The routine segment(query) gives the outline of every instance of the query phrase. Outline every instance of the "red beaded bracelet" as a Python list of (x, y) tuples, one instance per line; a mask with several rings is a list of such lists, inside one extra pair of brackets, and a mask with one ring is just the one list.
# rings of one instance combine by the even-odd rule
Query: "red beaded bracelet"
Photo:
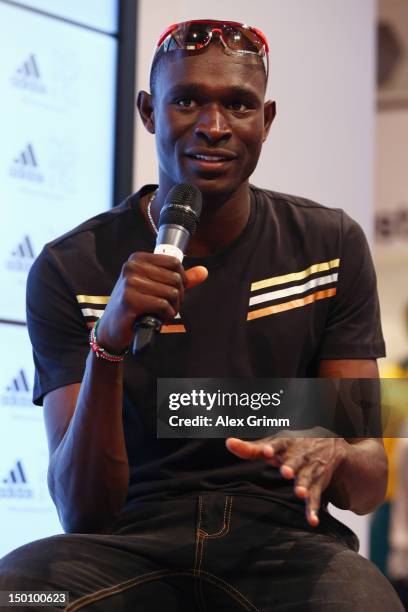
[(124, 360), (125, 356), (128, 352), (128, 349), (124, 353), (118, 354), (114, 354), (109, 352), (98, 344), (96, 333), (100, 320), (98, 319), (91, 330), (90, 335), (90, 345), (92, 350), (96, 356), (112, 362), (120, 362)]

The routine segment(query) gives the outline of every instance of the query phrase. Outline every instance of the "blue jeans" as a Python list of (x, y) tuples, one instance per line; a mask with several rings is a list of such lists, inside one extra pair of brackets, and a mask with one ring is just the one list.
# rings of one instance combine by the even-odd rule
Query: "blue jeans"
[(22, 546), (0, 560), (0, 590), (37, 590), (70, 591), (70, 603), (66, 610), (161, 612), (226, 611), (279, 612), (400, 612), (404, 609), (390, 584), (373, 564), (357, 554), (358, 540), (350, 530), (324, 513), (320, 526), (316, 530), (309, 527), (303, 515), (282, 504), (260, 497), (226, 494), (217, 492), (156, 502), (141, 503), (136, 510), (120, 517), (108, 531), (98, 534), (64, 534), (50, 537)]

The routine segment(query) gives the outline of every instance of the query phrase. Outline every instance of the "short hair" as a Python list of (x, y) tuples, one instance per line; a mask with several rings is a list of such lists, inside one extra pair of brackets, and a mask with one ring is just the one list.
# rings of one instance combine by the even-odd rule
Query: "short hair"
[(153, 96), (155, 95), (156, 84), (158, 79), (159, 67), (161, 60), (163, 60), (167, 53), (163, 52), (162, 48), (160, 47), (155, 54), (152, 63), (150, 71), (150, 76), (149, 83), (150, 91)]

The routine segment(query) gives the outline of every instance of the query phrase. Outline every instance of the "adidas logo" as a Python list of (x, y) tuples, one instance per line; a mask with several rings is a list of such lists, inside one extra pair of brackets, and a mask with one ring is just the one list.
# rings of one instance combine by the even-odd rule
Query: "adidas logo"
[(35, 57), (32, 53), (27, 60), (17, 69), (17, 73), (21, 76), (40, 78), (40, 75)]
[(13, 257), (19, 257), (23, 258), (34, 259), (34, 253), (32, 245), (29, 236), (25, 235), (21, 243), (17, 245), (17, 248), (12, 254)]
[(26, 272), (29, 270), (35, 257), (34, 250), (29, 236), (25, 235), (22, 240), (11, 253), (11, 257), (7, 261), (7, 268), (12, 270), (16, 270)]
[(27, 484), (27, 480), (25, 475), (21, 461), (17, 460), (15, 468), (10, 471), (8, 476), (1, 481), (5, 484)]
[(37, 163), (32, 145), (29, 143), (26, 148), (26, 150), (23, 150), (20, 154), (14, 161), (15, 164), (21, 164), (27, 166), (37, 167)]
[(37, 93), (43, 93), (47, 90), (42, 82), (37, 60), (34, 54), (30, 54), (28, 58), (18, 67), (14, 75), (12, 76), (11, 81), (14, 86), (22, 89)]
[(25, 149), (21, 151), (17, 157), (13, 160), (13, 164), (10, 169), (10, 173), (12, 177), (38, 182), (43, 182), (44, 178), (38, 169), (38, 162), (35, 154), (33, 145), (29, 142)]
[(28, 484), (27, 478), (21, 461), (17, 460), (14, 468), (11, 469), (7, 475), (0, 483), (0, 498), (28, 498), (33, 497), (33, 490), (27, 486)]
[(1, 398), (1, 402), (3, 405), (22, 406), (32, 406), (30, 391), (30, 388), (27, 377), (24, 370), (20, 369), (17, 374), (6, 388), (5, 393)]
[(17, 377), (13, 379), (11, 385), (7, 387), (7, 391), (11, 392), (12, 391), (20, 392), (24, 392), (28, 393), (30, 389), (27, 380), (24, 370), (20, 369), (18, 373)]

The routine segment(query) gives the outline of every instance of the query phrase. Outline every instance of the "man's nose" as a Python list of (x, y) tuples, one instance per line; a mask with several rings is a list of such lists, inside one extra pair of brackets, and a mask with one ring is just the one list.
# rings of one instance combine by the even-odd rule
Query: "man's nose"
[(209, 107), (204, 107), (197, 121), (195, 129), (195, 135), (203, 137), (210, 143), (216, 143), (220, 141), (229, 139), (231, 135), (231, 129), (227, 119), (223, 111), (217, 106), (216, 105)]

